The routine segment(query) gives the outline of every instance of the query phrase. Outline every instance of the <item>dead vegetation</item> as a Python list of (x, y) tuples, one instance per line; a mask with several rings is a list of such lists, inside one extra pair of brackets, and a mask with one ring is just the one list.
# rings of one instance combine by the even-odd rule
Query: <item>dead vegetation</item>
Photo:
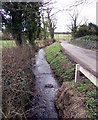
[(83, 102), (84, 98), (78, 95), (74, 89), (72, 90), (70, 87), (73, 85), (69, 82), (63, 82), (63, 83), (61, 87), (61, 88), (58, 89), (58, 91), (56, 91), (55, 96), (55, 104), (58, 111), (58, 113), (61, 119), (65, 119), (69, 118), (73, 119), (71, 118), (75, 119), (80, 118), (78, 119), (86, 118), (84, 119), (88, 118), (87, 111), (88, 110), (84, 107), (83, 103), (84, 104)]
[(16, 119), (18, 120), (23, 119), (25, 120), (28, 117), (27, 114), (30, 108), (29, 106), (28, 108), (28, 104), (30, 104), (31, 100), (31, 96), (34, 96), (34, 74), (33, 74), (31, 69), (32, 65), (31, 58), (34, 57), (34, 51), (30, 45), (26, 45), (26, 46), (19, 47), (3, 48), (2, 53), (2, 114), (3, 120)]
[(54, 42), (55, 42), (55, 41), (48, 38), (49, 39), (43, 40), (37, 40), (35, 41), (36, 47), (41, 48), (43, 48), (50, 45)]

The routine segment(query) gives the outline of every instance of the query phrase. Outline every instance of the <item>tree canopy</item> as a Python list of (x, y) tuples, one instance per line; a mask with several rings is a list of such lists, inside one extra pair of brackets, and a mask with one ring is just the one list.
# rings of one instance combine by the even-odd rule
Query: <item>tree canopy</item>
[(4, 25), (7, 30), (8, 28), (8, 30), (12, 35), (15, 40), (20, 46), (23, 42), (22, 36), (24, 33), (27, 37), (30, 43), (33, 44), (33, 42), (37, 37), (38, 39), (41, 29), (40, 12), (40, 6), (43, 4), (40, 2), (5, 2), (3, 3), (2, 4), (2, 11), (1, 9), (2, 17), (2, 25)]

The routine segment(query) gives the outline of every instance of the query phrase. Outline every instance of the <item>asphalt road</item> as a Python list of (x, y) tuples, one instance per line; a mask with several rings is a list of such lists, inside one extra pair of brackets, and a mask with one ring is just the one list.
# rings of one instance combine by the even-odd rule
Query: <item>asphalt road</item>
[(72, 59), (74, 61), (78, 64), (79, 64), (94, 75), (98, 78), (98, 69), (97, 64), (98, 66), (97, 62), (98, 64), (98, 52), (90, 50), (76, 46), (68, 43), (69, 42), (62, 41), (61, 44), (62, 47), (64, 52), (69, 55)]

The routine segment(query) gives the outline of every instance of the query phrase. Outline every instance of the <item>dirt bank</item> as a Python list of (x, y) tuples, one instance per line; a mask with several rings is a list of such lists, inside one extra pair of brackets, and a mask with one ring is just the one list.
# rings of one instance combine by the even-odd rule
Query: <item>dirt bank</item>
[(83, 102), (84, 98), (79, 95), (79, 93), (73, 89), (71, 88), (72, 84), (68, 82), (64, 82), (61, 87), (61, 88), (58, 89), (55, 94), (55, 103), (58, 113), (61, 119), (62, 118), (88, 118), (87, 113), (87, 111), (85, 107), (84, 108), (84, 104)]

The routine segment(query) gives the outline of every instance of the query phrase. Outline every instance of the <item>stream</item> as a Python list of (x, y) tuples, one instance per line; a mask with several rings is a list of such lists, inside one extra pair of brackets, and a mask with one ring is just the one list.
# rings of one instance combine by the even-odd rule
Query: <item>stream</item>
[[(33, 68), (33, 71), (35, 75), (36, 83), (35, 82), (36, 86), (35, 87), (38, 93), (35, 98), (32, 102), (33, 102), (33, 106), (32, 111), (34, 118), (38, 118), (36, 119), (43, 118), (58, 118), (58, 115), (56, 110), (54, 104), (55, 91), (57, 91), (59, 87), (59, 85), (55, 78), (54, 77), (54, 76), (49, 64), (47, 62), (45, 58), (45, 53), (44, 49), (40, 49), (36, 54), (35, 56), (35, 60), (36, 62)], [(49, 87), (44, 86), (46, 85), (49, 84), (53, 85), (51, 88)]]

